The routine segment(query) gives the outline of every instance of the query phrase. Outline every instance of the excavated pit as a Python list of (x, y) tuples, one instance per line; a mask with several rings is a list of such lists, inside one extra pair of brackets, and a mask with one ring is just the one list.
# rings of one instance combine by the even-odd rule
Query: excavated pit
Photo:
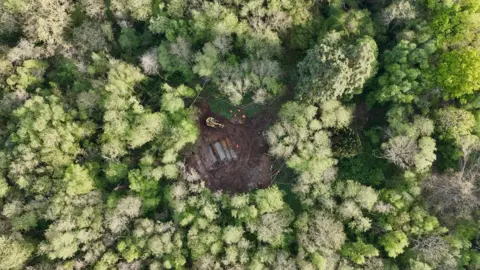
[[(268, 117), (263, 117), (243, 120), (240, 116), (232, 121), (212, 112), (206, 104), (199, 105), (200, 113), (198, 120), (200, 135), (194, 147), (195, 150), (188, 155), (186, 161), (188, 167), (196, 170), (206, 181), (208, 187), (213, 190), (222, 190), (231, 193), (246, 192), (255, 189), (268, 187), (271, 181), (271, 161), (269, 156), (267, 155), (268, 147), (262, 133), (268, 122)], [(215, 128), (207, 126), (205, 121), (208, 117), (212, 117), (225, 126)]]

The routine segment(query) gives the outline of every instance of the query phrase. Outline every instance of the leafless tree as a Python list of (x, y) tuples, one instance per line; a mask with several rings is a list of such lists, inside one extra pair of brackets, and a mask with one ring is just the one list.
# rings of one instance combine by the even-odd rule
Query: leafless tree
[(418, 258), (432, 266), (446, 266), (451, 267), (447, 269), (456, 269), (456, 261), (453, 254), (449, 243), (445, 239), (440, 236), (429, 236), (414, 240), (412, 249), (415, 253)]
[(140, 261), (135, 261), (131, 263), (123, 262), (117, 264), (117, 269), (124, 270), (140, 270), (142, 267), (142, 262)]
[(417, 11), (416, 11), (414, 6), (408, 1), (396, 1), (383, 10), (380, 16), (380, 19), (383, 24), (386, 25), (390, 24), (394, 19), (402, 21), (414, 19), (417, 15)]
[(471, 158), (465, 157), (466, 159), (462, 162), (459, 172), (450, 171), (446, 173), (442, 174), (435, 173), (428, 179), (423, 182), (423, 188), (426, 200), (430, 208), (434, 211), (439, 213), (441, 218), (448, 224), (460, 217), (465, 218), (470, 218), (473, 212), (480, 208), (480, 190), (476, 183), (480, 176), (480, 157), (477, 152), (476, 154), (471, 154)]
[(394, 164), (404, 169), (415, 166), (415, 156), (418, 151), (418, 147), (417, 143), (414, 138), (411, 138), (407, 136), (397, 136), (392, 138), (386, 143), (381, 146), (384, 152), (382, 157), (388, 160)]
[(143, 69), (145, 74), (150, 75), (157, 75), (158, 73), (158, 66), (156, 50), (155, 48), (151, 48), (145, 53), (140, 57), (141, 66)]
[(185, 38), (181, 37), (177, 37), (176, 41), (169, 46), (169, 52), (174, 55), (180, 60), (184, 62), (184, 63), (191, 64), (192, 59), (193, 55), (191, 50), (191, 46), (189, 42)]

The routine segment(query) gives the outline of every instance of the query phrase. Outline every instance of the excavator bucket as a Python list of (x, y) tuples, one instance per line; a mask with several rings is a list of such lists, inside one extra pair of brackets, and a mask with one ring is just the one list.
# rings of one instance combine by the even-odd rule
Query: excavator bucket
[(224, 126), (224, 125), (220, 123), (215, 119), (212, 117), (208, 117), (206, 120), (206, 125), (210, 127), (216, 128), (218, 127), (223, 128)]

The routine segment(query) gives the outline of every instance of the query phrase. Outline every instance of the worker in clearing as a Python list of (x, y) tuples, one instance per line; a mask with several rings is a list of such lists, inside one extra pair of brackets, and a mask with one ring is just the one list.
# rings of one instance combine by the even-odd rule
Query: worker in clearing
[(212, 117), (208, 117), (206, 120), (206, 125), (210, 127), (216, 128), (217, 127), (224, 128), (224, 125), (220, 123)]

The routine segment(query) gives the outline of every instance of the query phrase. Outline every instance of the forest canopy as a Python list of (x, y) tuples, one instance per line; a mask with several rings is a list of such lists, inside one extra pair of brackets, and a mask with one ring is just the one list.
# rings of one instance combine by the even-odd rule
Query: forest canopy
[[(380, 270), (480, 269), (480, 0), (149, 0), (0, 0), (0, 269), (153, 269), (225, 269)], [(205, 128), (202, 106), (227, 124), (267, 123), (255, 132), (266, 144), (262, 153), (273, 163), (268, 168), (268, 187), (239, 192), (212, 188), (210, 180), (187, 163), (204, 135)], [(256, 177), (254, 173), (245, 169), (245, 179)], [(239, 154), (244, 145), (232, 144)]]

